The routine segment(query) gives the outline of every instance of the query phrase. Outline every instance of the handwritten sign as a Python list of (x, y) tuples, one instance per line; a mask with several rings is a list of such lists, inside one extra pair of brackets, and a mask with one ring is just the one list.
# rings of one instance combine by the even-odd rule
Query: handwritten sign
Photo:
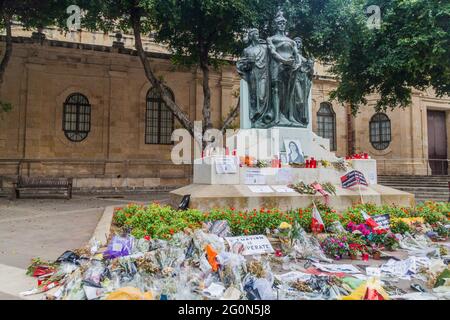
[(386, 215), (382, 215), (374, 216), (372, 217), (377, 224), (383, 229), (385, 230), (389, 230), (390, 228), (390, 215), (388, 214), (384, 214)]
[(237, 166), (235, 160), (235, 158), (231, 157), (223, 157), (221, 158), (217, 158), (215, 159), (216, 171), (217, 174), (233, 174), (237, 173)]
[(262, 172), (260, 169), (250, 169), (246, 171), (245, 176), (245, 184), (248, 185), (265, 185), (266, 183), (266, 177)]
[(258, 235), (254, 236), (230, 237), (225, 239), (232, 248), (236, 243), (240, 243), (244, 245), (245, 249), (242, 255), (259, 255), (273, 253), (274, 250), (270, 242), (266, 236), (262, 235)]

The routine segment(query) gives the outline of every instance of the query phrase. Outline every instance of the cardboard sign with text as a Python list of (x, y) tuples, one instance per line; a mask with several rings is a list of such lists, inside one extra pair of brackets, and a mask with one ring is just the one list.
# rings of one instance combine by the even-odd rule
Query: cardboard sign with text
[(253, 236), (230, 237), (226, 238), (226, 239), (231, 248), (237, 243), (240, 243), (244, 245), (245, 249), (242, 255), (259, 255), (273, 253), (274, 250), (270, 242), (266, 236), (262, 235), (257, 235)]
[(390, 230), (390, 215), (388, 214), (384, 214), (386, 215), (382, 215), (374, 216), (372, 217), (375, 222), (383, 229), (386, 230)]

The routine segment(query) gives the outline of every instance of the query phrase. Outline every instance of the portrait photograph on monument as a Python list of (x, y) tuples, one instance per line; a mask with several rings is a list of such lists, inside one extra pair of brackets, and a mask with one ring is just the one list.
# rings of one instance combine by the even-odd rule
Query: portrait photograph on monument
[[(150, 301), (141, 307), (182, 319), (239, 316), (276, 318), (316, 301), (378, 300), (387, 301), (450, 300), (450, 2), (437, 0), (63, 0), (0, 0), (0, 241), (0, 302), (36, 300), (99, 301), (96, 307), (127, 312), (139, 307), (111, 308), (101, 301), (133, 300)], [(47, 305), (41, 314), (54, 314), (54, 305)], [(22, 312), (16, 303), (12, 310)]]
[(288, 164), (300, 164), (305, 162), (304, 156), (302, 151), (301, 144), (298, 140), (285, 140), (284, 142), (286, 150), (287, 150), (287, 160)]

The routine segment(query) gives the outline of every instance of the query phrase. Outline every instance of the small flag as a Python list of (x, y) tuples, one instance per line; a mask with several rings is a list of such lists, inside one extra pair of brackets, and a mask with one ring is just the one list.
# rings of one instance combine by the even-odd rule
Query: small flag
[(316, 206), (314, 206), (312, 214), (312, 223), (311, 227), (313, 232), (316, 233), (320, 233), (324, 231), (325, 226), (320, 214)]
[(355, 170), (342, 177), (341, 176), (342, 188), (347, 189), (354, 186), (359, 184), (360, 185), (368, 186), (368, 184), (366, 179), (363, 173), (360, 172)]
[(371, 227), (372, 229), (376, 229), (380, 227), (379, 226), (373, 218), (365, 212), (366, 211), (361, 210), (361, 213), (367, 225)]

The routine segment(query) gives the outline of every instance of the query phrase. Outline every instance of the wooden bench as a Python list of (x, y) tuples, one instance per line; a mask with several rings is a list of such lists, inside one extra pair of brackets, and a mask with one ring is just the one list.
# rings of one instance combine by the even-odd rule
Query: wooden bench
[(22, 191), (29, 192), (40, 193), (45, 192), (45, 195), (54, 194), (60, 194), (62, 190), (67, 199), (72, 199), (73, 178), (57, 178), (35, 177), (26, 177), (20, 176), (14, 186), (13, 198), (15, 199), (19, 198)]

